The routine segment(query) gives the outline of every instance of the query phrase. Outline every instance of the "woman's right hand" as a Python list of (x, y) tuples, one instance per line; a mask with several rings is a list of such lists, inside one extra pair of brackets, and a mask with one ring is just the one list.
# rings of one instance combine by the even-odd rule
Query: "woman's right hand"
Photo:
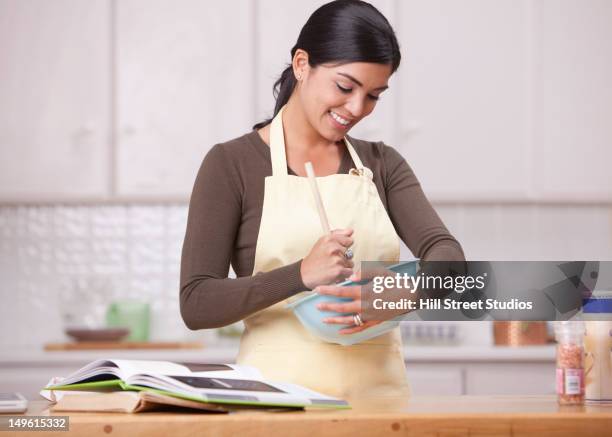
[(353, 274), (353, 262), (344, 256), (347, 249), (354, 243), (351, 237), (353, 233), (353, 229), (337, 229), (328, 234), (323, 236), (315, 243), (310, 252), (302, 261), (300, 271), (303, 283), (311, 290), (320, 285), (327, 285), (342, 281)]

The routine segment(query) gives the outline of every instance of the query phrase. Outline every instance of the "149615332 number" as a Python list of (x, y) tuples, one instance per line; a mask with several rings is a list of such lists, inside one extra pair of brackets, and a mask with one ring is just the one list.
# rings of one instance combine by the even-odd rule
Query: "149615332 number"
[(5, 416), (0, 418), (0, 431), (6, 431), (23, 429), (24, 430), (45, 430), (47, 431), (54, 430), (58, 431), (69, 430), (69, 416), (56, 416), (52, 417), (46, 416), (32, 416), (26, 417), (20, 416)]

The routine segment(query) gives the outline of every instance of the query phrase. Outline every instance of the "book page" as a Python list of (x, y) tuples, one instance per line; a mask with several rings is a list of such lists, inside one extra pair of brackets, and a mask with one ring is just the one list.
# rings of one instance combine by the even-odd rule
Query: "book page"
[(205, 376), (211, 377), (218, 376), (222, 377), (246, 379), (250, 378), (257, 379), (261, 379), (261, 373), (254, 367), (224, 364), (186, 363), (178, 363), (163, 361), (131, 360), (111, 360), (119, 365), (123, 381), (131, 383), (130, 378), (135, 375), (152, 375)]
[(298, 407), (312, 405), (342, 407), (348, 405), (345, 401), (335, 398), (292, 384), (271, 383), (264, 380), (211, 377), (168, 375), (153, 377), (135, 375), (132, 379), (134, 385), (148, 387), (198, 399), (203, 401), (249, 405), (266, 405)]
[(166, 361), (111, 359), (97, 360), (81, 368), (75, 372), (64, 378), (60, 377), (55, 378), (57, 385), (67, 385), (89, 380), (95, 380), (98, 375), (112, 375), (130, 384), (130, 378), (135, 375), (176, 375), (185, 376), (189, 375), (202, 376), (219, 376), (231, 378), (252, 379), (261, 379), (261, 373), (254, 367), (230, 364), (180, 363)]

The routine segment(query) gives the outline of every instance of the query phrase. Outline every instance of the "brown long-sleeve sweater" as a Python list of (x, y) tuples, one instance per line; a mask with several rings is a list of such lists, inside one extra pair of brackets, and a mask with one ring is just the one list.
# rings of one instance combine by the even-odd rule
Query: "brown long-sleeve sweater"
[[(264, 198), (264, 178), (272, 173), (269, 147), (254, 129), (249, 133), (227, 142), (215, 145), (207, 154), (198, 173), (190, 201), (186, 233), (182, 253), (180, 287), (180, 307), (184, 323), (191, 329), (207, 329), (231, 324), (308, 288), (303, 284), (300, 272), (301, 261), (267, 272), (251, 276)], [(461, 246), (444, 225), (425, 196), (415, 175), (403, 157), (394, 149), (380, 142), (370, 142), (348, 137), (364, 165), (372, 170), (374, 183), (398, 235), (417, 258), (425, 260), (465, 260)], [(354, 165), (345, 147), (339, 171), (346, 174)], [(238, 278), (228, 278), (230, 262)], [(296, 174), (288, 168), (289, 174)]]

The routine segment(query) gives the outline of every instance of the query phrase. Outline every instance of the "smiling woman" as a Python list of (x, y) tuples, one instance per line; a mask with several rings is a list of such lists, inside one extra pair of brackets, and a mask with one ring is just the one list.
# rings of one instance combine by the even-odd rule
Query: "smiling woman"
[[(398, 262), (400, 237), (417, 257), (426, 260), (464, 260), (462, 249), (428, 202), (412, 170), (400, 154), (383, 143), (360, 140), (347, 135), (351, 128), (373, 111), (390, 78), (400, 65), (400, 51), (395, 35), (386, 18), (370, 4), (355, 0), (340, 0), (323, 5), (310, 16), (291, 51), (291, 62), (274, 85), (276, 103), (272, 119), (256, 124), (250, 133), (213, 147), (204, 160), (197, 177), (192, 194), (181, 265), (181, 312), (186, 325), (192, 329), (216, 328), (244, 319), (246, 329), (242, 338), (238, 362), (258, 367), (267, 378), (297, 383), (331, 395), (346, 397), (382, 394), (406, 396), (409, 392), (405, 372), (398, 329), (359, 344), (343, 347), (314, 338), (285, 307), (287, 300), (304, 291), (315, 290), (348, 298), (344, 304), (328, 304), (320, 309), (328, 312), (327, 323), (346, 325), (343, 332), (350, 333), (370, 328), (379, 322), (362, 320), (359, 287), (340, 288), (332, 285), (350, 276), (360, 277), (354, 269), (362, 261)], [(304, 163), (313, 162), (320, 193), (333, 231), (324, 235), (304, 170)], [(230, 262), (238, 276), (234, 280), (227, 277)]]

